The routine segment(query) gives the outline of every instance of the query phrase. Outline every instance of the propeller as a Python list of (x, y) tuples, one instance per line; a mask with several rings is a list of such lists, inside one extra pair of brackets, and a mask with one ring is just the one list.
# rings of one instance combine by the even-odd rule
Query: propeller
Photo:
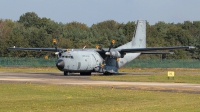
[(109, 50), (106, 52), (104, 53), (107, 55), (105, 59), (105, 62), (107, 62), (108, 57), (110, 53), (111, 48), (114, 46), (115, 40), (112, 40), (110, 46), (109, 45)]
[(105, 68), (104, 67), (107, 61), (108, 57), (110, 53), (111, 48), (114, 46), (115, 40), (112, 40), (110, 45), (108, 51), (106, 51), (97, 45), (96, 48), (97, 49), (98, 49), (104, 52), (105, 55), (107, 55), (103, 61), (102, 65), (101, 63), (101, 68)]
[(55, 47), (56, 53), (57, 51), (57, 43), (56, 39), (53, 39), (53, 43)]
[(53, 39), (53, 44), (55, 48), (55, 52), (56, 50), (55, 54), (55, 56), (56, 54), (58, 59), (61, 54), (60, 50), (59, 52), (57, 47), (57, 43), (56, 39)]

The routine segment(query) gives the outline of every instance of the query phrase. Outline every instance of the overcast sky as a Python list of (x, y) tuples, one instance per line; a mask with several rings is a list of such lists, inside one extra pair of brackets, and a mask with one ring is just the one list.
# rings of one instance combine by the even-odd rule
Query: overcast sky
[(40, 18), (45, 17), (55, 21), (56, 22), (68, 23), (74, 21), (75, 21), (87, 24), (89, 26), (107, 20), (114, 20), (120, 23), (126, 23), (129, 21), (135, 21), (139, 19), (147, 20), (150, 24), (154, 24), (159, 21), (163, 21), (167, 23), (178, 23), (178, 22), (182, 23), (187, 20), (191, 21), (195, 21), (200, 20), (200, 0), (0, 0), (0, 19), (10, 19), (14, 21), (17, 21), (21, 15), (27, 12), (35, 12)]

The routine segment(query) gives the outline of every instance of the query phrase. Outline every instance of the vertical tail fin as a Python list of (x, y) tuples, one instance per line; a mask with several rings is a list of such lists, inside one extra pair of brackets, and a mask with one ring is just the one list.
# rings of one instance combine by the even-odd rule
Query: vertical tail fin
[(137, 23), (134, 34), (132, 40), (132, 47), (137, 48), (146, 48), (146, 20), (138, 20)]

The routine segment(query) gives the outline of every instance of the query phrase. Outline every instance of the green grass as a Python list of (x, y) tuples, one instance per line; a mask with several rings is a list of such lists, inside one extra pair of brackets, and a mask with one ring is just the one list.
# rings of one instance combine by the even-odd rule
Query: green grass
[(90, 78), (94, 80), (104, 80), (115, 81), (119, 81), (136, 82), (158, 82), (175, 83), (191, 83), (200, 84), (200, 75), (193, 75), (183, 74), (175, 75), (174, 80), (173, 78), (169, 78), (168, 80), (167, 74), (153, 74), (151, 75), (123, 75), (113, 76), (115, 75), (109, 76), (91, 76)]
[(55, 67), (37, 67), (39, 68), (35, 67), (0, 67), (0, 72), (59, 72), (59, 70)]
[(200, 74), (200, 68), (121, 68), (120, 67), (119, 72), (157, 72), (170, 71), (181, 72), (179, 71), (184, 72), (199, 72)]
[[(118, 81), (135, 82), (158, 82), (175, 83), (191, 83), (200, 84), (200, 69), (176, 69), (178, 68), (172, 69), (173, 68), (167, 69), (156, 69), (158, 68), (151, 69), (147, 68), (141, 69), (137, 68), (133, 69), (127, 68), (123, 68), (118, 72), (135, 72), (133, 73), (137, 75), (131, 75), (127, 74), (123, 75), (119, 75), (101, 76), (91, 76), (90, 79), (95, 80), (101, 80)], [(168, 77), (167, 72), (170, 71), (174, 71), (175, 75), (174, 79), (172, 78), (167, 79), (169, 78)], [(141, 72), (143, 73), (145, 74), (141, 74)]]
[(190, 111), (194, 112), (200, 111), (200, 94), (175, 93), (165, 92), (158, 92), (148, 91), (134, 90), (118, 89), (114, 89), (107, 87), (82, 86), (70, 86), (66, 85), (66, 86), (53, 85), (31, 84), (10, 84), (0, 83), (0, 103), (1, 101), (0, 110), (1, 112), (8, 111), (22, 112), (33, 111), (45, 111), (43, 112), (51, 111), (53, 112), (58, 111), (63, 112), (67, 111), (74, 112), (80, 112), (84, 111), (91, 112), (102, 112), (106, 111), (108, 112), (125, 111), (150, 112), (161, 111), (166, 112), (179, 111), (177, 112), (184, 111)]

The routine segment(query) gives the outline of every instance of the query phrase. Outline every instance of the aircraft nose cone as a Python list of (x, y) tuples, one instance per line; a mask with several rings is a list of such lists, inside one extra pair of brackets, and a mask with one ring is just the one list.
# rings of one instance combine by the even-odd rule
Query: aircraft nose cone
[(63, 60), (58, 60), (56, 64), (56, 65), (59, 70), (63, 70), (64, 66), (65, 65)]

